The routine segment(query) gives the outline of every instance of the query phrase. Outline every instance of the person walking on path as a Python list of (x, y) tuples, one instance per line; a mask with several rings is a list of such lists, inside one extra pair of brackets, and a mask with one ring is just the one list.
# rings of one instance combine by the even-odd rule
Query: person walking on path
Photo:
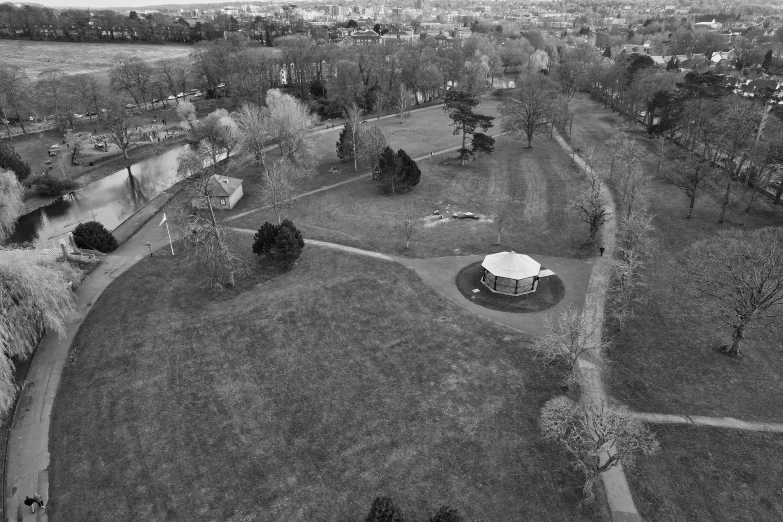
[(39, 506), (42, 508), (44, 507), (44, 503), (39, 494), (37, 492), (33, 498), (26, 496), (24, 504), (31, 507), (32, 514), (36, 512), (36, 507)]

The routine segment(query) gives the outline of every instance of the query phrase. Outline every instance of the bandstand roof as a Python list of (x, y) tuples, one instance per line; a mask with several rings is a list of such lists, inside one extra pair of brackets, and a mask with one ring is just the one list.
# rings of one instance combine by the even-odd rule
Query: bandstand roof
[(511, 251), (509, 252), (502, 252), (495, 254), (487, 255), (482, 263), (482, 267), (491, 272), (494, 276), (518, 280), (532, 277), (538, 275), (542, 266), (533, 259), (528, 256)]

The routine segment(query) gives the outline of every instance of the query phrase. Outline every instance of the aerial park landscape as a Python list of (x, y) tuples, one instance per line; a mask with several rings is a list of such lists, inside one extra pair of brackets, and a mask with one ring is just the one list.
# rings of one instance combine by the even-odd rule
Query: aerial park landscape
[[(447, 31), (445, 23), (375, 16), (376, 24), (347, 18), (327, 26), (292, 20), (299, 14), (234, 14), (217, 10), (187, 25), (184, 15), (116, 10), (113, 32), (137, 35), (121, 44), (82, 32), (79, 41), (62, 41), (53, 25), (0, 40), (0, 290), (0, 342), (6, 355), (0, 369), (0, 404), (4, 417), (4, 516), (6, 520), (291, 520), (476, 522), (524, 520), (777, 520), (783, 517), (779, 317), (783, 311), (782, 132), (774, 68), (780, 59), (775, 15), (742, 15), (741, 20), (768, 21), (768, 37), (757, 36), (759, 67), (746, 55), (747, 81), (774, 79), (776, 86), (745, 97), (729, 84), (731, 67), (709, 62), (687, 68), (658, 63), (654, 30), (649, 50), (632, 51), (636, 38), (588, 19), (565, 31), (477, 15)], [(702, 46), (723, 53), (717, 31), (690, 20), (691, 62)], [(0, 36), (23, 15), (0, 5)], [(635, 30), (640, 34), (670, 18), (647, 16)], [(676, 23), (667, 45), (685, 38), (686, 24)], [(94, 28), (110, 18), (92, 12)]]

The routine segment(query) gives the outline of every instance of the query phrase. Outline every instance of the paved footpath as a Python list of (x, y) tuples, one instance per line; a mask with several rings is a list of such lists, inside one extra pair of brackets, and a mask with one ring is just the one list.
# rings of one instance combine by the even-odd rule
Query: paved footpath
[[(8, 452), (6, 467), (6, 520), (15, 522), (19, 520), (45, 522), (47, 518), (45, 509), (32, 514), (29, 508), (22, 503), (26, 496), (38, 493), (48, 502), (49, 431), (51, 410), (71, 343), (87, 313), (106, 287), (117, 277), (149, 253), (147, 242), (151, 243), (153, 251), (168, 244), (165, 227), (158, 227), (162, 213), (158, 213), (142, 228), (116, 251), (108, 256), (82, 283), (76, 290), (76, 316), (67, 324), (66, 333), (63, 337), (47, 333), (37, 350), (27, 376), (28, 386), (22, 391), (9, 435)], [(169, 250), (161, 249), (159, 253), (164, 254)]]
[[(607, 255), (598, 257), (594, 266), (584, 306), (585, 327), (590, 337), (590, 343), (595, 346), (601, 341), (606, 292), (611, 272), (611, 256), (615, 245), (616, 229), (615, 210), (612, 195), (604, 184), (602, 190), (604, 198), (608, 203), (607, 208), (610, 218), (601, 228), (602, 245), (606, 250)], [(628, 482), (621, 465), (610, 468), (601, 475), (614, 522), (640, 522), (641, 518), (635, 506)], [(579, 365), (583, 397), (592, 400), (603, 400), (606, 396), (602, 378), (602, 368), (599, 352), (597, 361), (585, 358), (579, 359)], [(555, 133), (555, 138), (559, 144), (583, 172), (587, 171), (588, 165), (562, 138), (559, 134)], [(600, 460), (605, 461), (609, 456), (605, 453)]]
[[(468, 311), (502, 325), (534, 336), (543, 333), (543, 315), (548, 312), (555, 312), (569, 306), (582, 307), (593, 267), (593, 261), (533, 255), (533, 257), (560, 277), (565, 283), (566, 292), (562, 300), (554, 307), (542, 312), (521, 314), (492, 310), (475, 304), (461, 294), (455, 284), (456, 277), (460, 270), (468, 265), (483, 259), (483, 255), (450, 256), (434, 258), (418, 259), (401, 257), (318, 240), (306, 239), (304, 243), (399, 263), (414, 271), (439, 294)], [(242, 228), (228, 227), (232, 231), (249, 235), (256, 234), (255, 230)]]
[(693, 426), (700, 426), (724, 428), (771, 433), (783, 433), (783, 423), (744, 421), (730, 417), (713, 417), (694, 415), (683, 415), (651, 413), (633, 412), (633, 416), (647, 423), (658, 424), (685, 424)]

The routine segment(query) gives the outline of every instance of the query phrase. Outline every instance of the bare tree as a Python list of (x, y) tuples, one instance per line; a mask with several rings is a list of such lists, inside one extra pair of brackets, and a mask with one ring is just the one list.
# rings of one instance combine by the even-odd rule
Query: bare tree
[(556, 85), (542, 74), (529, 74), (522, 77), (519, 81), (517, 90), (502, 103), (501, 110), (504, 130), (520, 136), (525, 135), (529, 147), (531, 149), (533, 137), (547, 128), (553, 121), (558, 110), (558, 105), (563, 103), (560, 98)]
[(52, 67), (44, 70), (39, 74), (38, 89), (54, 106), (55, 115), (61, 130), (65, 131), (65, 120), (62, 113), (62, 104), (66, 93), (65, 82), (65, 76), (62, 69), (58, 67)]
[(583, 189), (572, 203), (572, 207), (578, 211), (581, 220), (589, 225), (589, 237), (590, 241), (594, 241), (600, 226), (604, 224), (610, 218), (610, 214), (607, 209), (607, 202), (602, 192), (603, 181), (593, 172), (590, 186)]
[(500, 246), (502, 233), (506, 226), (510, 218), (510, 207), (508, 199), (503, 198), (499, 203), (497, 210), (493, 218), (493, 223), (497, 236), (497, 240), (496, 244)]
[(682, 280), (685, 289), (690, 291), (705, 317), (719, 317), (732, 331), (731, 343), (723, 348), (729, 355), (738, 355), (748, 329), (777, 323), (783, 314), (783, 228), (764, 228), (751, 231), (723, 230), (713, 237), (701, 240), (686, 248), (681, 257), (685, 270)]
[(128, 158), (127, 151), (139, 141), (140, 134), (135, 130), (138, 124), (136, 115), (125, 109), (120, 103), (115, 102), (110, 104), (107, 110), (104, 127), (110, 141), (119, 147), (122, 151), (125, 158)]
[[(223, 153), (229, 154), (239, 144), (239, 128), (237, 124), (225, 109), (217, 109), (200, 121), (193, 124), (188, 134), (189, 141), (193, 143), (203, 158), (209, 162), (211, 168), (214, 173)], [(184, 108), (183, 103), (178, 110)]]
[(578, 364), (579, 360), (592, 354), (596, 357), (600, 357), (600, 352), (609, 344), (604, 340), (597, 344), (590, 341), (593, 333), (597, 327), (591, 327), (582, 310), (569, 305), (560, 312), (544, 314), (544, 334), (534, 340), (533, 347), (536, 357), (548, 364), (565, 364), (567, 371), (564, 381), (569, 384), (578, 383)]
[(276, 215), (279, 226), (282, 222), (284, 210), (293, 207), (294, 181), (297, 177), (297, 170), (291, 168), (287, 165), (285, 160), (278, 160), (268, 165), (268, 167), (262, 169), (260, 173), (264, 183), (262, 190), (265, 201), (271, 206)]
[(317, 116), (313, 115), (305, 105), (289, 95), (283, 94), (277, 89), (270, 89), (267, 93), (266, 102), (269, 113), (269, 128), (271, 135), (277, 142), (282, 158), (286, 160), (291, 167), (304, 171), (310, 171), (317, 160), (318, 148), (316, 138), (313, 132), (317, 123)]
[(620, 330), (624, 328), (626, 321), (634, 315), (633, 305), (642, 301), (641, 291), (646, 285), (642, 272), (644, 265), (641, 255), (634, 250), (623, 250), (623, 255), (612, 260), (612, 269), (609, 284), (609, 298), (607, 303), (610, 314), (617, 319)]
[(14, 112), (19, 121), (23, 133), (27, 133), (24, 124), (24, 119), (21, 115), (21, 111), (28, 101), (30, 93), (30, 80), (24, 71), (19, 66), (9, 66), (0, 64), (0, 112), (5, 122), (7, 137), (11, 139), (10, 130), (7, 121), (6, 106)]
[(417, 234), (421, 227), (421, 220), (417, 213), (416, 208), (412, 201), (408, 201), (404, 206), (398, 220), (398, 226), (402, 231), (405, 238), (405, 249), (408, 250), (411, 239)]
[(357, 136), (361, 131), (360, 125), (362, 124), (362, 110), (354, 102), (351, 107), (346, 108), (345, 114), (347, 119), (347, 124), (351, 134), (351, 146), (352, 148), (351, 153), (353, 158), (354, 168), (354, 172), (358, 171)]
[(400, 121), (402, 123), (407, 111), (411, 101), (412, 95), (411, 93), (403, 83), (401, 83), (396, 94), (397, 107), (399, 111)]
[(701, 190), (706, 181), (711, 177), (712, 171), (711, 163), (707, 157), (688, 151), (686, 154), (673, 159), (670, 163), (670, 168), (664, 171), (661, 175), (660, 179), (664, 182), (677, 188), (685, 194), (688, 200), (689, 208), (686, 218), (690, 219), (697, 199), (701, 193)]
[(628, 161), (620, 172), (618, 177), (617, 186), (620, 197), (618, 213), (627, 217), (635, 210), (645, 210), (648, 204), (648, 200), (650, 184), (650, 178), (644, 171), (644, 166), (638, 161), (633, 162)]
[(70, 76), (67, 83), (91, 121), (94, 115), (99, 114), (99, 102), (103, 97), (94, 75), (84, 74)]
[(178, 159), (178, 171), (182, 174), (189, 176), (189, 182), (185, 185), (191, 197), (186, 203), (177, 219), (185, 249), (188, 255), (195, 257), (198, 266), (204, 275), (207, 284), (217, 289), (235, 286), (235, 275), (240, 274), (246, 269), (244, 262), (230, 247), (228, 233), (217, 221), (212, 203), (213, 194), (211, 181), (218, 168), (209, 149), (204, 147), (198, 147), (182, 153)]
[(376, 124), (368, 129), (362, 129), (357, 136), (358, 141), (357, 148), (357, 153), (359, 157), (359, 163), (370, 168), (371, 175), (379, 167), (379, 157), (387, 145), (386, 139), (381, 129)]
[(189, 128), (192, 130), (196, 121), (196, 112), (195, 105), (188, 101), (184, 101), (177, 107), (176, 111), (177, 115), (188, 124)]
[(541, 410), (540, 427), (543, 437), (547, 440), (559, 443), (571, 456), (573, 466), (582, 473), (585, 479), (583, 494), (586, 499), (593, 499), (593, 484), (601, 473), (620, 464), (626, 467), (632, 466), (639, 455), (650, 455), (658, 452), (659, 444), (652, 433), (647, 429), (641, 421), (633, 417), (627, 407), (604, 399), (586, 399), (578, 403), (564, 396), (558, 396), (548, 401)]
[(241, 139), (240, 144), (240, 154), (244, 153), (250, 156), (254, 162), (258, 163), (263, 168), (265, 168), (266, 160), (266, 153), (270, 145), (273, 135), (270, 128), (269, 113), (267, 109), (251, 103), (245, 103), (240, 108), (237, 114), (237, 122), (239, 126)]
[(0, 241), (12, 234), (18, 218), (22, 213), (24, 208), (24, 187), (18, 180), (13, 171), (0, 169)]

